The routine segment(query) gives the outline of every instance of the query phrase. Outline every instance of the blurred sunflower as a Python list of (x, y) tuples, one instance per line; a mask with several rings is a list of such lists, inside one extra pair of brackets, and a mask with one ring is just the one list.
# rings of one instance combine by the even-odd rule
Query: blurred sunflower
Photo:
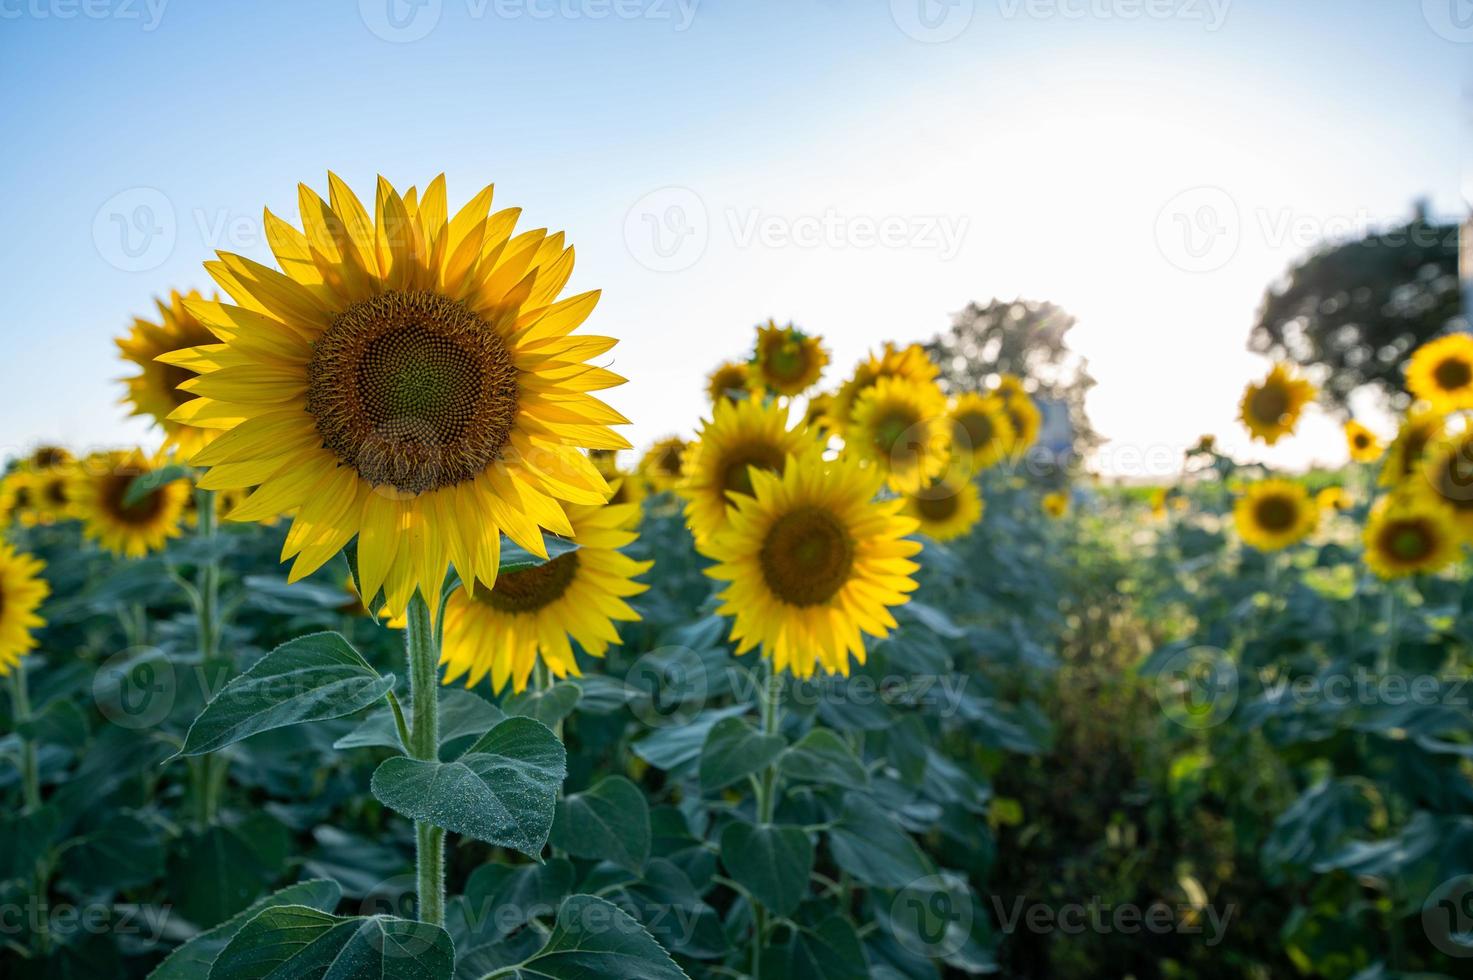
[(993, 387), (992, 392), (1005, 400), (1017, 397), (1028, 397), (1022, 378), (1014, 374), (1004, 372), (999, 375), (997, 382)]
[(707, 395), (712, 405), (724, 400), (744, 400), (754, 388), (750, 363), (738, 361), (727, 361), (718, 366), (707, 378)]
[(611, 496), (608, 503), (612, 505), (636, 505), (636, 509), (633, 513), (637, 523), (640, 512), (639, 507), (648, 495), (648, 488), (646, 482), (640, 475), (633, 473), (616, 473), (610, 477)]
[(541, 229), (513, 235), (518, 208), (489, 213), (493, 189), (487, 186), (451, 218), (443, 175), (402, 195), (380, 177), (371, 215), (347, 185), (329, 173), (329, 203), (302, 184), (297, 195), (305, 234), (266, 211), (266, 236), (282, 272), (226, 252), (205, 267), (236, 303), (185, 302), (222, 343), (197, 348), (200, 375), (181, 386), (198, 397), (173, 411), (173, 421), (229, 430), (193, 459), (209, 468), (199, 486), (214, 490), (259, 486), (231, 519), (260, 521), (295, 509), (282, 558), (296, 558), (289, 578), (308, 576), (356, 537), (363, 591), (371, 595), (383, 587), (391, 614), (402, 615), (415, 591), (434, 598), (453, 564), (464, 582), (495, 583), (502, 533), (530, 552), (545, 557), (542, 530), (570, 533), (564, 504), (602, 505), (609, 487), (583, 450), (629, 447), (609, 426), (628, 421), (590, 394), (622, 383), (622, 377), (585, 362), (611, 349), (616, 340), (572, 334), (595, 308), (597, 291), (558, 299), (572, 272), (575, 255), (562, 236)]
[(1441, 439), (1446, 424), (1440, 414), (1425, 410), (1414, 409), (1408, 413), (1400, 425), (1398, 433), (1387, 450), (1377, 482), (1383, 486), (1395, 486), (1404, 482), (1417, 471), (1430, 445)]
[(37, 646), (33, 631), (44, 626), (46, 622), (35, 612), (50, 592), (49, 584), (39, 576), (46, 563), (30, 555), (18, 552), (9, 544), (0, 544), (0, 676), (8, 675), (20, 662), (21, 656)]
[(1473, 540), (1473, 430), (1439, 441), (1427, 450), (1418, 474), (1408, 477), (1398, 488), (1404, 495), (1417, 497), (1442, 509), (1463, 534)]
[(1240, 417), (1252, 436), (1272, 446), (1285, 435), (1292, 434), (1303, 408), (1315, 396), (1315, 387), (1307, 381), (1294, 377), (1286, 364), (1275, 364), (1262, 382), (1249, 383), (1240, 402)]
[(880, 639), (897, 625), (888, 608), (906, 603), (917, 585), (912, 576), (919, 566), (909, 559), (922, 549), (920, 542), (905, 537), (915, 531), (918, 522), (900, 514), (903, 500), (875, 501), (882, 480), (879, 471), (862, 469), (849, 460), (817, 466), (788, 466), (781, 476), (764, 471), (753, 472), (753, 496), (740, 496), (729, 527), (701, 546), (703, 553), (718, 563), (705, 573), (725, 584), (718, 613), (733, 618), (731, 635), (742, 655), (760, 644), (774, 671), (786, 670), (803, 679), (812, 676), (816, 669), (848, 675), (851, 656), (861, 664), (865, 661), (864, 633)]
[(673, 490), (682, 477), (682, 461), (689, 445), (676, 435), (656, 441), (646, 452), (640, 461), (637, 472), (645, 478), (653, 491), (658, 493)]
[(637, 515), (634, 506), (573, 506), (566, 509), (578, 548), (539, 566), (502, 573), (492, 587), (478, 582), (469, 589), (456, 591), (446, 605), (441, 662), (446, 665), (444, 684), (465, 676), (468, 688), (489, 674), (492, 688), (500, 693), (510, 681), (514, 692), (524, 691), (539, 656), (555, 677), (582, 676), (570, 639), (591, 656), (603, 658), (610, 644), (621, 643), (615, 623), (641, 618), (623, 599), (645, 592), (649, 586), (633, 580), (654, 563), (636, 561), (619, 552), (638, 537), (628, 526)]
[(0, 482), (0, 512), (6, 524), (17, 524), (30, 527), (35, 521), (37, 495), (34, 483), (34, 475), (29, 469), (17, 468), (6, 474)]
[(1315, 496), (1315, 504), (1320, 511), (1343, 512), (1351, 507), (1351, 499), (1341, 486), (1330, 486), (1322, 489)]
[(607, 479), (615, 475), (619, 472), (617, 461), (617, 451), (610, 449), (594, 449), (589, 451), (587, 455), (597, 471)]
[(69, 489), (75, 467), (71, 464), (63, 464), (32, 472), (30, 476), (32, 495), (32, 506), (28, 517), (23, 517), (23, 521), (44, 524), (49, 524), (69, 518)]
[(1046, 516), (1052, 519), (1060, 519), (1068, 513), (1070, 505), (1070, 497), (1066, 492), (1056, 491), (1045, 494), (1041, 499), (1041, 507)]
[(847, 431), (853, 411), (861, 395), (882, 378), (902, 378), (924, 385), (934, 383), (940, 369), (934, 364), (921, 346), (912, 344), (902, 349), (896, 348), (894, 344), (886, 342), (879, 357), (871, 354), (857, 365), (853, 374), (833, 395), (829, 410), (830, 429), (842, 435)]
[(1170, 489), (1164, 486), (1155, 488), (1152, 492), (1150, 498), (1150, 508), (1153, 517), (1157, 519), (1165, 518), (1168, 514), (1168, 504), (1170, 496)]
[(844, 449), (859, 460), (873, 465), (883, 473), (890, 488), (898, 493), (915, 492), (945, 471), (949, 460), (952, 424), (946, 412), (945, 398), (933, 383), (920, 383), (895, 377), (882, 377), (861, 393), (854, 407)]
[(1380, 458), (1384, 448), (1376, 435), (1362, 424), (1354, 420), (1346, 421), (1344, 429), (1349, 453), (1352, 460), (1359, 463), (1373, 462)]
[(23, 462), (24, 466), (36, 471), (59, 467), (66, 466), (76, 461), (71, 452), (59, 446), (43, 444), (35, 448)]
[(1016, 434), (1006, 403), (999, 396), (966, 393), (957, 397), (950, 406), (949, 415), (954, 427), (952, 442), (953, 452), (969, 460), (973, 468), (984, 469), (994, 465), (1007, 455), (1015, 443)]
[(1426, 342), (1413, 353), (1406, 367), (1407, 389), (1417, 398), (1427, 403), (1433, 411), (1445, 413), (1473, 407), (1473, 337), (1465, 333), (1454, 333)]
[(165, 432), (164, 450), (173, 449), (181, 462), (188, 462), (196, 452), (218, 434), (218, 430), (194, 426), (170, 419), (175, 410), (196, 396), (179, 389), (180, 384), (196, 377), (201, 366), (209, 360), (194, 349), (218, 343), (216, 336), (186, 305), (201, 303), (203, 298), (197, 290), (182, 294), (173, 290), (167, 302), (161, 299), (155, 301), (159, 314), (158, 322), (135, 317), (130, 333), (115, 340), (123, 358), (140, 368), (141, 374), (124, 379), (128, 390), (122, 404), (133, 406), (130, 415), (151, 417)]
[(969, 533), (981, 519), (985, 508), (980, 490), (974, 481), (955, 475), (950, 475), (936, 480), (917, 494), (904, 496), (905, 504), (902, 513), (918, 521), (920, 532), (939, 542), (956, 539)]
[(1461, 536), (1444, 511), (1413, 495), (1392, 494), (1382, 498), (1372, 510), (1364, 531), (1365, 562), (1374, 573), (1386, 579), (1437, 571), (1459, 558)]
[(791, 324), (781, 327), (771, 320), (764, 326), (759, 326), (755, 353), (751, 366), (754, 384), (778, 395), (794, 396), (802, 393), (818, 381), (828, 360), (828, 355), (821, 345), (821, 337), (811, 337)]
[(823, 436), (826, 440), (830, 425), (829, 415), (831, 411), (833, 396), (826, 393), (816, 393), (809, 396), (805, 407), (802, 424), (817, 436)]
[(158, 468), (162, 461), (146, 457), (140, 450), (108, 452), (91, 457), (76, 469), (68, 490), (73, 514), (82, 522), (84, 536), (97, 542), (105, 549), (117, 555), (134, 558), (162, 549), (170, 538), (179, 536), (183, 511), (192, 492), (189, 480), (176, 479), (149, 492), (136, 502), (125, 504), (125, 497), (134, 480)]
[(1248, 486), (1234, 506), (1234, 520), (1239, 533), (1246, 543), (1261, 551), (1275, 551), (1296, 543), (1310, 534), (1318, 523), (1319, 514), (1306, 489), (1300, 483), (1279, 479), (1267, 479)]
[(780, 474), (791, 461), (803, 466), (817, 463), (821, 448), (814, 436), (803, 426), (788, 427), (789, 412), (786, 406), (754, 396), (742, 402), (721, 401), (715, 404), (710, 422), (705, 422), (683, 457), (683, 478), (677, 490), (686, 501), (687, 522), (698, 542), (727, 526), (735, 495), (751, 495), (753, 471), (761, 470)]
[[(249, 491), (242, 489), (215, 492), (213, 497), (215, 514), (217, 522), (247, 499)], [(199, 512), (198, 507), (198, 495), (191, 492), (186, 499), (182, 515), (183, 523), (192, 528), (198, 525)]]

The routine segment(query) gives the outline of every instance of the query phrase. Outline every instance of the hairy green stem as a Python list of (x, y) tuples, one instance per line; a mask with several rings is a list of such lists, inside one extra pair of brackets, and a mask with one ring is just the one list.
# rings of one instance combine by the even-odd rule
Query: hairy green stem
[(9, 672), (14, 719), (21, 750), (21, 763), (24, 807), (27, 812), (40, 807), (40, 794), (39, 773), (35, 742), (19, 732), (20, 726), (31, 718), (31, 713), (24, 664), (18, 664)]
[[(414, 759), (437, 762), (439, 739), (438, 696), (439, 645), (425, 598), (416, 590), (410, 601), (407, 612), (406, 644), (409, 670), (412, 717), (410, 731), (409, 755)], [(445, 897), (444, 852), (444, 830), (425, 821), (416, 821), (418, 914), (421, 921), (443, 926)]]

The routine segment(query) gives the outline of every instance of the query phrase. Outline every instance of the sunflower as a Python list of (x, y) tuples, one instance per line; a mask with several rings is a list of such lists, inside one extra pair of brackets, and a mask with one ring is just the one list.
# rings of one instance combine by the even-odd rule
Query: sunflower
[(1004, 409), (1010, 422), (1013, 433), (1011, 451), (1016, 454), (1028, 449), (1037, 441), (1042, 426), (1042, 415), (1033, 399), (1022, 392), (1003, 398)]
[(1249, 485), (1234, 506), (1234, 520), (1239, 533), (1247, 543), (1261, 551), (1279, 550), (1301, 540), (1313, 531), (1318, 522), (1319, 514), (1314, 502), (1301, 484), (1281, 479), (1268, 479)]
[(860, 460), (874, 465), (884, 474), (891, 489), (901, 493), (916, 492), (947, 469), (953, 425), (947, 415), (944, 396), (933, 383), (920, 383), (893, 377), (883, 377), (865, 390), (855, 405), (846, 439), (846, 450)]
[(177, 386), (195, 377), (201, 357), (193, 348), (217, 344), (216, 336), (189, 307), (204, 300), (197, 290), (182, 294), (174, 290), (167, 301), (155, 299), (159, 315), (158, 322), (139, 317), (134, 319), (130, 333), (115, 340), (123, 358), (139, 368), (142, 373), (125, 379), (127, 394), (121, 403), (132, 406), (131, 415), (149, 417), (163, 428), (165, 435), (163, 448), (175, 450), (180, 460), (186, 462), (217, 434), (217, 430), (195, 426), (171, 419), (175, 410), (195, 397)]
[(609, 505), (635, 505), (634, 515), (636, 522), (642, 510), (642, 505), (649, 492), (647, 484), (643, 477), (634, 473), (615, 473), (610, 479), (611, 495), (609, 501)]
[(979, 488), (973, 481), (960, 476), (952, 475), (935, 480), (920, 493), (904, 496), (905, 504), (902, 513), (918, 521), (920, 532), (939, 542), (956, 539), (969, 533), (982, 517), (985, 505)]
[(646, 452), (639, 462), (638, 471), (647, 481), (651, 489), (657, 493), (674, 489), (682, 477), (682, 461), (688, 447), (686, 441), (674, 435), (655, 442)]
[(1380, 458), (1384, 448), (1373, 432), (1357, 421), (1351, 420), (1346, 422), (1344, 429), (1349, 453), (1352, 460), (1359, 463), (1373, 462)]
[(718, 366), (708, 377), (707, 394), (712, 405), (724, 400), (744, 400), (753, 389), (753, 381), (751, 367), (748, 362), (736, 361), (727, 361)]
[(1407, 414), (1385, 455), (1378, 481), (1381, 486), (1396, 486), (1402, 484), (1417, 471), (1430, 445), (1442, 438), (1446, 423), (1441, 415), (1430, 411), (1414, 409)]
[(446, 605), (441, 662), (446, 665), (445, 684), (465, 675), (468, 688), (490, 674), (492, 688), (499, 693), (510, 681), (515, 692), (523, 692), (539, 656), (556, 678), (581, 675), (570, 639), (591, 656), (602, 658), (610, 645), (621, 643), (614, 622), (641, 618), (623, 599), (645, 592), (649, 586), (633, 580), (654, 564), (634, 560), (618, 551), (638, 537), (628, 526), (638, 515), (634, 506), (573, 506), (566, 510), (578, 548), (539, 566), (503, 573), (492, 587), (477, 582), (468, 590), (457, 590)]
[(1453, 437), (1441, 440), (1426, 452), (1418, 475), (1409, 477), (1398, 486), (1405, 495), (1417, 497), (1440, 508), (1464, 535), (1473, 539), (1473, 432), (1465, 432)]
[(1372, 510), (1364, 531), (1365, 562), (1375, 574), (1386, 579), (1439, 570), (1459, 558), (1460, 535), (1444, 511), (1413, 495), (1393, 494), (1382, 499)]
[(1015, 444), (1015, 431), (1006, 403), (999, 396), (967, 393), (957, 397), (950, 406), (949, 415), (954, 427), (952, 442), (952, 451), (970, 462), (974, 468), (985, 469), (995, 464), (1005, 457)]
[(1351, 506), (1351, 499), (1341, 486), (1330, 486), (1322, 489), (1315, 496), (1315, 503), (1318, 509), (1323, 512), (1343, 512)]
[(1046, 516), (1055, 520), (1060, 519), (1068, 513), (1070, 505), (1070, 499), (1067, 493), (1060, 491), (1055, 491), (1046, 494), (1040, 499), (1041, 507)]
[(753, 384), (778, 395), (792, 396), (800, 394), (817, 382), (828, 360), (828, 355), (821, 345), (821, 338), (809, 336), (791, 324), (780, 328), (771, 320), (764, 326), (759, 326), (755, 353), (751, 365)]
[(1168, 504), (1170, 497), (1170, 489), (1166, 487), (1157, 487), (1152, 492), (1150, 498), (1150, 507), (1153, 518), (1162, 519), (1168, 515)]
[(808, 397), (803, 416), (803, 425), (816, 435), (825, 437), (830, 427), (830, 414), (832, 406), (833, 395), (824, 393), (815, 393)]
[(53, 445), (44, 444), (36, 447), (23, 462), (24, 466), (37, 471), (70, 465), (75, 461), (73, 455), (65, 448)]
[[(248, 496), (247, 490), (216, 491), (213, 496), (215, 514), (217, 522), (236, 507), (244, 503)], [(182, 515), (183, 523), (192, 528), (197, 526), (199, 514), (198, 507), (198, 494), (191, 492), (186, 499)]]
[(593, 449), (588, 452), (587, 456), (599, 473), (608, 479), (620, 472), (617, 461), (617, 451), (610, 449)]
[(117, 555), (134, 558), (162, 549), (170, 538), (179, 536), (182, 515), (192, 491), (188, 480), (177, 479), (162, 485), (130, 505), (123, 501), (134, 480), (158, 468), (162, 461), (146, 457), (140, 450), (110, 452), (92, 457), (79, 466), (73, 477), (68, 491), (74, 516), (83, 522), (83, 536), (97, 541), (103, 548)]
[(1307, 381), (1294, 377), (1286, 364), (1275, 364), (1263, 382), (1248, 384), (1240, 403), (1240, 417), (1253, 437), (1273, 446), (1281, 437), (1293, 432), (1303, 408), (1315, 396), (1315, 387)]
[(304, 233), (266, 211), (265, 232), (282, 272), (226, 252), (205, 267), (235, 303), (185, 302), (222, 343), (196, 348), (198, 377), (181, 386), (198, 397), (175, 410), (172, 420), (228, 430), (193, 459), (210, 469), (199, 486), (215, 490), (259, 486), (229, 517), (254, 522), (295, 510), (282, 558), (296, 558), (289, 578), (308, 576), (356, 537), (364, 593), (384, 592), (392, 615), (402, 614), (414, 593), (436, 597), (452, 563), (464, 582), (495, 583), (502, 533), (533, 554), (546, 556), (541, 530), (569, 533), (564, 504), (603, 504), (609, 486), (582, 450), (629, 447), (609, 426), (627, 421), (589, 393), (623, 383), (622, 377), (584, 362), (611, 349), (614, 339), (572, 335), (595, 307), (597, 291), (558, 300), (575, 261), (561, 234), (535, 230), (513, 236), (518, 209), (489, 213), (493, 188), (485, 188), (451, 218), (443, 175), (402, 195), (380, 177), (372, 216), (337, 175), (328, 174), (330, 204), (303, 185), (298, 194)]
[(1004, 372), (1000, 374), (996, 383), (993, 388), (993, 392), (1004, 399), (1010, 399), (1016, 397), (1028, 397), (1025, 388), (1022, 378), (1014, 374)]
[(1406, 367), (1407, 389), (1417, 398), (1427, 402), (1434, 411), (1445, 413), (1473, 407), (1473, 337), (1465, 333), (1453, 333), (1427, 342), (1414, 352)]
[(726, 526), (735, 495), (752, 493), (751, 473), (757, 470), (781, 473), (794, 457), (801, 466), (816, 460), (821, 448), (811, 433), (800, 425), (789, 429), (787, 406), (753, 397), (741, 402), (722, 401), (715, 405), (710, 422), (704, 422), (696, 440), (683, 456), (683, 478), (677, 490), (686, 501), (687, 521), (698, 541)]
[(899, 349), (887, 341), (878, 357), (871, 354), (855, 368), (853, 375), (833, 395), (829, 413), (830, 427), (841, 435), (847, 430), (853, 411), (861, 394), (882, 378), (904, 378), (920, 384), (933, 384), (940, 370), (930, 359), (923, 348), (915, 344)]
[(0, 544), (0, 676), (8, 675), (20, 662), (21, 656), (38, 645), (32, 631), (45, 626), (45, 621), (35, 613), (50, 591), (48, 583), (39, 576), (46, 563), (30, 555), (18, 552), (10, 545)]
[(911, 577), (919, 566), (909, 559), (921, 549), (920, 542), (908, 539), (918, 522), (900, 514), (904, 500), (875, 501), (883, 474), (842, 459), (825, 465), (788, 466), (781, 475), (755, 470), (752, 496), (739, 496), (730, 526), (700, 547), (716, 564), (705, 573), (727, 584), (718, 597), (722, 603), (717, 612), (734, 619), (731, 635), (741, 655), (760, 645), (775, 671), (787, 670), (801, 678), (811, 677), (819, 666), (829, 673), (849, 674), (851, 656), (861, 664), (865, 661), (864, 633), (880, 639), (897, 625), (888, 608), (905, 603), (917, 584)]
[(28, 514), (22, 516), (23, 523), (51, 524), (69, 517), (69, 494), (72, 477), (75, 466), (71, 464), (62, 464), (34, 471), (29, 475), (32, 500), (32, 505)]
[(6, 474), (0, 482), (0, 512), (6, 524), (19, 524), (23, 526), (32, 526), (35, 522), (37, 495), (34, 475), (29, 469), (17, 468)]

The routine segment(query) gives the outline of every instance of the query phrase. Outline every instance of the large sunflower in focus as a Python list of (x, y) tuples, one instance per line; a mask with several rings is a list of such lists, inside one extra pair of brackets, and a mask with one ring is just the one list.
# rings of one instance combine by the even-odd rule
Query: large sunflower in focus
[(712, 405), (726, 400), (739, 401), (746, 399), (753, 389), (753, 380), (751, 368), (748, 362), (734, 361), (727, 361), (718, 366), (707, 378), (707, 395)]
[(0, 544), (0, 676), (8, 675), (19, 663), (22, 655), (37, 646), (33, 631), (44, 626), (46, 622), (35, 613), (50, 591), (48, 583), (39, 576), (45, 563), (27, 554), (19, 553), (10, 545)]
[(1377, 482), (1383, 486), (1398, 486), (1413, 476), (1418, 470), (1429, 447), (1441, 439), (1445, 430), (1445, 421), (1440, 414), (1425, 410), (1412, 409), (1403, 420), (1395, 437), (1387, 450)]
[(105, 549), (117, 555), (134, 558), (162, 549), (170, 538), (179, 536), (183, 513), (192, 491), (188, 480), (177, 479), (163, 485), (131, 503), (124, 502), (133, 480), (158, 468), (160, 461), (146, 457), (141, 451), (112, 451), (91, 457), (75, 469), (68, 491), (73, 514), (82, 522), (84, 536), (97, 542)]
[(1286, 365), (1276, 363), (1264, 381), (1248, 384), (1240, 403), (1240, 417), (1252, 436), (1272, 446), (1283, 436), (1292, 434), (1303, 408), (1315, 396), (1315, 387), (1307, 381), (1294, 377)]
[(686, 441), (674, 435), (655, 442), (645, 453), (638, 464), (638, 473), (648, 481), (651, 489), (658, 493), (673, 490), (683, 476), (683, 458), (688, 448)]
[(1373, 462), (1380, 458), (1384, 447), (1374, 433), (1362, 424), (1354, 420), (1346, 421), (1344, 429), (1350, 458), (1355, 462)]
[(137, 366), (142, 373), (125, 379), (128, 391), (123, 403), (132, 406), (132, 415), (150, 417), (163, 428), (165, 434), (164, 449), (174, 449), (180, 460), (186, 462), (217, 434), (218, 430), (190, 425), (171, 419), (171, 414), (195, 396), (179, 389), (179, 385), (195, 377), (202, 356), (193, 349), (217, 343), (216, 335), (199, 320), (188, 304), (199, 304), (204, 300), (196, 290), (183, 295), (174, 290), (167, 301), (156, 300), (159, 317), (157, 322), (135, 317), (131, 332), (115, 341), (124, 359)]
[(865, 662), (864, 634), (881, 638), (897, 625), (889, 609), (908, 601), (918, 565), (909, 559), (921, 549), (921, 543), (905, 537), (916, 529), (916, 521), (900, 514), (903, 500), (875, 501), (882, 475), (842, 460), (822, 466), (788, 466), (781, 476), (763, 471), (753, 472), (753, 496), (739, 496), (730, 527), (702, 545), (702, 551), (717, 562), (706, 574), (727, 584), (720, 594), (719, 613), (734, 619), (731, 635), (742, 655), (760, 644), (776, 672), (786, 670), (803, 679), (812, 676), (816, 669), (848, 675), (851, 658)]
[(934, 384), (884, 377), (866, 389), (856, 403), (845, 439), (845, 451), (858, 459), (874, 465), (884, 474), (891, 489), (901, 493), (913, 493), (941, 474), (948, 465), (953, 425), (946, 412), (945, 398)]
[(942, 542), (966, 536), (983, 516), (984, 504), (979, 487), (969, 479), (957, 476), (948, 476), (934, 481), (918, 493), (906, 495), (902, 513), (916, 520), (919, 526), (918, 530), (935, 541)]
[(633, 506), (572, 506), (566, 510), (578, 548), (541, 565), (501, 574), (493, 587), (477, 583), (469, 590), (457, 590), (446, 605), (441, 662), (446, 665), (444, 684), (465, 676), (470, 687), (489, 674), (493, 689), (499, 692), (510, 682), (515, 692), (523, 691), (539, 657), (555, 677), (582, 676), (570, 641), (574, 641), (590, 656), (603, 657), (609, 645), (620, 643), (615, 622), (639, 620), (639, 616), (624, 600), (649, 588), (633, 579), (649, 569), (653, 562), (634, 561), (617, 550), (633, 542), (638, 535), (627, 527), (638, 515)]
[(1320, 519), (1317, 507), (1302, 484), (1280, 479), (1268, 479), (1248, 486), (1234, 506), (1234, 520), (1239, 533), (1248, 544), (1261, 551), (1275, 551), (1296, 543), (1311, 533)]
[(829, 417), (832, 429), (841, 434), (847, 431), (853, 411), (860, 396), (881, 378), (902, 378), (921, 384), (933, 384), (940, 371), (920, 345), (912, 344), (904, 348), (899, 348), (887, 341), (879, 356), (871, 354), (856, 366), (853, 374), (835, 393), (829, 406)]
[(1016, 435), (1006, 402), (999, 396), (968, 393), (956, 397), (948, 412), (953, 425), (952, 452), (967, 460), (977, 469), (988, 468), (1003, 459), (1014, 447)]
[(805, 427), (788, 428), (789, 410), (784, 406), (754, 397), (742, 402), (720, 402), (715, 405), (710, 422), (704, 422), (697, 438), (683, 456), (683, 479), (677, 490), (686, 501), (686, 517), (694, 535), (699, 541), (726, 527), (734, 494), (751, 495), (753, 470), (781, 473), (793, 457), (797, 466), (816, 462), (821, 446)]
[(586, 362), (614, 346), (611, 338), (573, 335), (597, 303), (597, 291), (560, 299), (575, 259), (563, 236), (539, 229), (514, 235), (518, 209), (490, 212), (490, 186), (451, 216), (443, 176), (402, 195), (380, 177), (371, 214), (347, 185), (329, 173), (329, 201), (300, 185), (301, 231), (267, 211), (264, 229), (281, 271), (226, 252), (205, 267), (235, 303), (185, 302), (221, 342), (196, 349), (200, 376), (181, 386), (199, 397), (175, 410), (173, 421), (228, 430), (193, 459), (211, 468), (199, 485), (213, 490), (259, 486), (231, 518), (256, 521), (295, 511), (282, 558), (295, 558), (291, 579), (312, 573), (356, 537), (363, 590), (373, 596), (382, 586), (391, 615), (402, 614), (414, 592), (436, 597), (452, 563), (464, 582), (495, 583), (502, 533), (532, 553), (545, 556), (541, 530), (569, 533), (565, 504), (603, 504), (609, 487), (582, 450), (628, 448), (609, 426), (627, 421), (590, 394), (624, 380)]
[(1427, 342), (1414, 352), (1406, 367), (1407, 389), (1417, 398), (1427, 402), (1433, 411), (1445, 413), (1473, 407), (1473, 337), (1465, 333), (1454, 333)]
[(1379, 576), (1387, 579), (1436, 571), (1455, 561), (1459, 557), (1461, 535), (1443, 510), (1416, 495), (1392, 494), (1382, 498), (1372, 510), (1364, 531), (1364, 554), (1367, 565)]
[(809, 336), (791, 324), (781, 327), (771, 320), (764, 326), (759, 326), (755, 353), (751, 365), (754, 383), (777, 395), (794, 396), (802, 393), (818, 381), (828, 360), (828, 355), (821, 345), (821, 338)]

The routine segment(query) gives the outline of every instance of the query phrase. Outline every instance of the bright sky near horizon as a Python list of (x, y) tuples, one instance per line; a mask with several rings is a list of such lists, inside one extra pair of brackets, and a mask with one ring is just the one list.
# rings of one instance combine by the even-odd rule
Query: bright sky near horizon
[(882, 340), (926, 340), (970, 300), (1023, 297), (1057, 302), (1079, 319), (1071, 339), (1099, 380), (1088, 409), (1107, 442), (1095, 465), (1131, 477), (1212, 431), (1233, 454), (1295, 467), (1344, 459), (1339, 427), (1317, 413), (1271, 453), (1249, 446), (1234, 418), (1243, 383), (1267, 368), (1245, 345), (1264, 286), (1317, 244), (1404, 218), (1419, 197), (1445, 218), (1461, 218), (1463, 96), (1473, 39), (1463, 0), (602, 0), (339, 0), (315, 4), (194, 0), (0, 0), (0, 79), (5, 87), (7, 230), (0, 243), (7, 279), (0, 446), (7, 455), (48, 439), (82, 448), (158, 439), (142, 421), (125, 419), (114, 338), (168, 288), (210, 288), (200, 263), (219, 248), (267, 261), (261, 207), (294, 218), (297, 180), (322, 190), (330, 167), (370, 198), (376, 172), (403, 188), (446, 171), (453, 205), (495, 180), (498, 204), (524, 207), (523, 227), (564, 228), (579, 252), (572, 288), (605, 290), (587, 331), (621, 338), (611, 365), (631, 381), (609, 394), (641, 446), (670, 431), (689, 432), (704, 411), (703, 378), (718, 360), (744, 353), (756, 322), (775, 316), (824, 335), (833, 354), (829, 385)]

